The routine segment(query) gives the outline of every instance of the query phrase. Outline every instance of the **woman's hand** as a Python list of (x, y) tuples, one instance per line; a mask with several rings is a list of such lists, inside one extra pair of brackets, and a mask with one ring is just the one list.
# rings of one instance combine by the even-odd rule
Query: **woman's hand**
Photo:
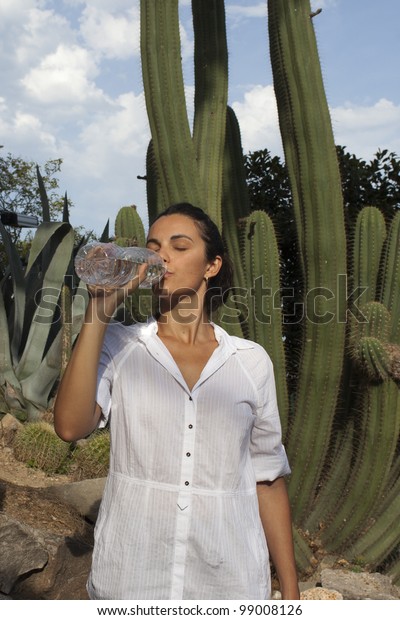
[(280, 477), (273, 481), (257, 483), (257, 492), (261, 519), (267, 542), (268, 548), (278, 576), (282, 596), (282, 600), (299, 600), (300, 596), (297, 579), (293, 540), (292, 535), (292, 525), (288, 495), (284, 478)]

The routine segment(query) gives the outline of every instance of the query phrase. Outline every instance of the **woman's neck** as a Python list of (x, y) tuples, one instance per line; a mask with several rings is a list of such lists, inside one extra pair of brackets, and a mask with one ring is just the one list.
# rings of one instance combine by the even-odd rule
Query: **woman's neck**
[(161, 313), (158, 319), (158, 333), (161, 338), (169, 338), (180, 341), (185, 344), (194, 344), (208, 341), (215, 338), (213, 330), (208, 317), (205, 311), (197, 312), (180, 309), (177, 306), (169, 312)]

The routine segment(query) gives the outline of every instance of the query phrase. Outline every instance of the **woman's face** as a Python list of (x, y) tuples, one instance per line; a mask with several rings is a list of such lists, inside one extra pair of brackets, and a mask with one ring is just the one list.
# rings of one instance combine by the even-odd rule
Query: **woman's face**
[(147, 247), (159, 254), (164, 261), (167, 270), (159, 285), (155, 287), (155, 293), (160, 293), (167, 296), (177, 294), (181, 296), (191, 296), (196, 293), (204, 294), (206, 290), (206, 278), (211, 278), (218, 272), (221, 262), (220, 256), (211, 262), (207, 260), (205, 243), (194, 220), (184, 215), (173, 214), (160, 217), (151, 227), (148, 234)]

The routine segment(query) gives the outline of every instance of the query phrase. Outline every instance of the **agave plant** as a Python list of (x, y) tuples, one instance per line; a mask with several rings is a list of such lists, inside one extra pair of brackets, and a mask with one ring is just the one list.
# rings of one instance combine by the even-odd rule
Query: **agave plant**
[(85, 308), (87, 296), (85, 286), (76, 282), (73, 275), (74, 231), (68, 221), (67, 198), (65, 202), (63, 222), (50, 222), (47, 195), (38, 169), (38, 181), (41, 192), (44, 221), (38, 228), (33, 238), (27, 265), (23, 264), (6, 228), (0, 223), (0, 231), (8, 261), (8, 269), (0, 285), (0, 413), (11, 412), (23, 420), (35, 421), (48, 408), (55, 385), (61, 371), (63, 358), (67, 357), (74, 338), (78, 332)]

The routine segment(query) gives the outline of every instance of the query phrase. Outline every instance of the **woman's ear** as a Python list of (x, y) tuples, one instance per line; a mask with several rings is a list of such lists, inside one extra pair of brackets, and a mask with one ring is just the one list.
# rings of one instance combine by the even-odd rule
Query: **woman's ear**
[(206, 278), (212, 278), (216, 276), (220, 270), (222, 265), (222, 260), (221, 256), (218, 255), (210, 262), (206, 272), (205, 275)]

